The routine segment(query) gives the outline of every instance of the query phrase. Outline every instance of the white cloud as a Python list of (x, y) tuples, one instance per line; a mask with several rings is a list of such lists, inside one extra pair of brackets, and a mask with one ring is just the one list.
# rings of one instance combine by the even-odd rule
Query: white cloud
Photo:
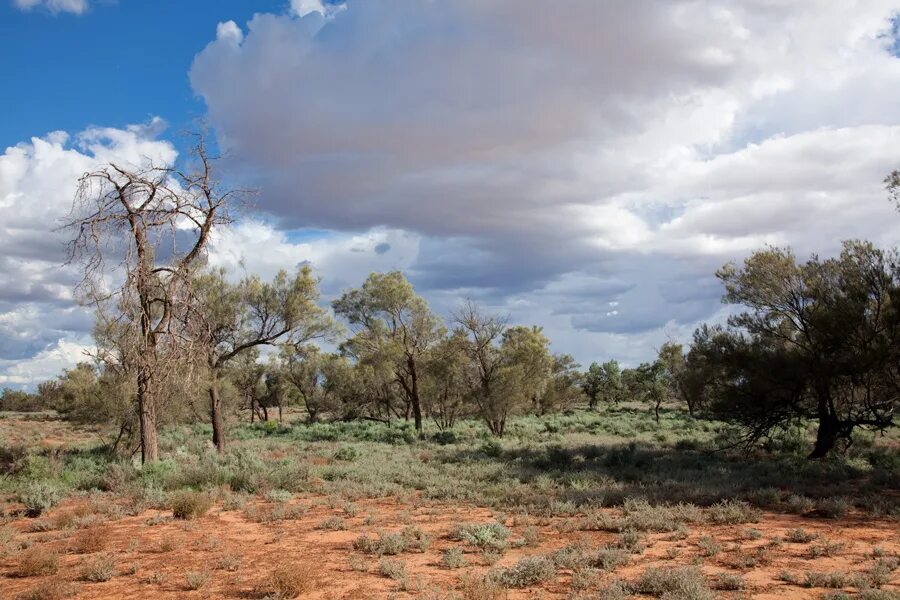
[(53, 378), (60, 374), (62, 370), (70, 368), (80, 362), (85, 362), (91, 360), (87, 353), (93, 351), (94, 347), (88, 339), (83, 339), (79, 342), (60, 339), (56, 343), (27, 359), (13, 362), (0, 359), (0, 386), (9, 387), (19, 387), (32, 386), (36, 383)]
[(54, 14), (63, 12), (75, 14), (81, 14), (87, 11), (89, 7), (88, 0), (13, 0), (15, 6), (21, 10), (31, 10), (37, 8), (42, 8)]
[(18, 361), (49, 360), (72, 355), (67, 352), (46, 355), (48, 345), (74, 343), (87, 335), (91, 326), (91, 317), (74, 303), (73, 290), (81, 275), (77, 266), (65, 266), (66, 254), (65, 244), (72, 232), (59, 230), (72, 206), (78, 178), (87, 171), (110, 161), (136, 165), (148, 157), (162, 164), (175, 160), (176, 152), (170, 143), (154, 139), (164, 125), (159, 119), (154, 119), (146, 124), (123, 129), (107, 128), (90, 128), (73, 137), (63, 132), (55, 132), (8, 148), (0, 156), (0, 209), (4, 218), (0, 221), (0, 377), (13, 378), (20, 383), (27, 371), (13, 368)]

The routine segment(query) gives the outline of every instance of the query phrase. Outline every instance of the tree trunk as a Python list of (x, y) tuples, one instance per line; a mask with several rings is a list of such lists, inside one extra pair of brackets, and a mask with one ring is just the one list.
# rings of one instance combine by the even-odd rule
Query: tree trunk
[(820, 459), (826, 457), (834, 447), (839, 436), (840, 428), (837, 418), (827, 413), (826, 415), (820, 416), (815, 445), (813, 450), (808, 457), (810, 459)]
[(210, 400), (210, 413), (212, 428), (213, 443), (216, 448), (218, 453), (223, 453), (225, 449), (225, 440), (224, 425), (221, 406), (219, 376), (217, 367), (213, 366), (210, 369), (210, 382), (208, 391)]
[(416, 431), (418, 432), (420, 438), (424, 438), (422, 413), (418, 385), (418, 381), (415, 361), (410, 356), (407, 361), (411, 377), (411, 387), (410, 400), (412, 407)]
[(256, 413), (256, 406), (255, 397), (252, 393), (249, 395), (250, 417), (251, 417), (250, 421), (252, 425), (255, 421)]
[(138, 368), (137, 383), (137, 399), (140, 425), (141, 451), (142, 464), (158, 461), (159, 457), (156, 423), (156, 413), (155, 400), (151, 387), (151, 375), (147, 367), (142, 366)]

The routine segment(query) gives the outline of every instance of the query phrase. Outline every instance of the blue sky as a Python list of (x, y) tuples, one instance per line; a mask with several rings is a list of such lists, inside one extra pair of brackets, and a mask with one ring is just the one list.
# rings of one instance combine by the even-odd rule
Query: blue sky
[(900, 240), (900, 218), (887, 202), (881, 179), (900, 164), (899, 0), (788, 0), (771, 4), (752, 0), (630, 0), (621, 2), (516, 0), (352, 0), (339, 4), (308, 0), (273, 1), (0, 0), (0, 212), (0, 385), (29, 386), (84, 358), (92, 320), (71, 295), (78, 271), (62, 265), (64, 236), (54, 229), (70, 206), (77, 176), (105, 161), (173, 160), (184, 148), (179, 132), (199, 118), (206, 120), (229, 158), (221, 165), (228, 181), (259, 189), (256, 201), (212, 244), (211, 263), (264, 276), (309, 261), (320, 275), (326, 300), (377, 270), (402, 269), (437, 311), (446, 316), (467, 297), (520, 323), (542, 325), (557, 351), (571, 353), (582, 363), (615, 358), (628, 365), (647, 360), (665, 340), (687, 341), (697, 324), (725, 318), (714, 269), (765, 244), (791, 245), (800, 254), (835, 252), (842, 239), (858, 237), (893, 246)]

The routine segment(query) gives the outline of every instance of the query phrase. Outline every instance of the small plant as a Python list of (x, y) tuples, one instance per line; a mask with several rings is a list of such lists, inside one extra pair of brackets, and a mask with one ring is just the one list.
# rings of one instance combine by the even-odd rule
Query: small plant
[(538, 528), (534, 526), (530, 525), (523, 530), (523, 534), (522, 541), (524, 546), (532, 547), (537, 545), (540, 541), (540, 532)]
[(815, 507), (815, 502), (811, 499), (805, 496), (794, 494), (789, 496), (786, 502), (789, 512), (796, 514), (803, 514), (811, 512)]
[(305, 563), (284, 564), (277, 566), (270, 572), (265, 591), (275, 600), (286, 600), (295, 598), (314, 589), (320, 577), (320, 572), (316, 564), (312, 562), (304, 562)]
[(630, 551), (624, 548), (604, 546), (600, 548), (590, 555), (589, 562), (592, 566), (608, 571), (612, 571), (627, 564), (630, 560)]
[(807, 572), (805, 575), (804, 586), (810, 588), (843, 588), (847, 583), (847, 578), (846, 573), (835, 571), (826, 573), (818, 572)]
[(827, 540), (822, 540), (811, 545), (808, 549), (808, 556), (811, 558), (831, 557), (836, 555), (846, 548), (846, 544), (842, 542), (834, 542)]
[(402, 530), (401, 535), (405, 538), (408, 549), (415, 551), (424, 552), (429, 548), (432, 542), (432, 538), (423, 530), (419, 527), (413, 525), (409, 525)]
[(654, 596), (662, 596), (668, 599), (713, 600), (714, 596), (708, 587), (702, 573), (696, 567), (678, 567), (674, 568), (649, 568), (641, 576), (635, 586), (636, 591), (642, 594)]
[(483, 550), (492, 550), (498, 552), (504, 552), (508, 547), (509, 530), (501, 523), (496, 522), (487, 524), (469, 523), (464, 523), (456, 525), (451, 531), (449, 535), (451, 540), (466, 542)]
[(709, 557), (715, 556), (721, 549), (721, 545), (714, 539), (708, 536), (704, 536), (699, 539), (697, 543), (702, 556)]
[(404, 581), (407, 579), (408, 575), (406, 563), (401, 561), (383, 558), (379, 562), (379, 571), (381, 575), (397, 581)]
[(333, 455), (333, 459), (341, 461), (355, 461), (360, 455), (359, 450), (353, 446), (346, 445), (339, 448)]
[(596, 598), (598, 600), (626, 600), (632, 597), (632, 595), (628, 585), (620, 580), (615, 580), (604, 588), (600, 590)]
[(496, 582), (506, 587), (520, 588), (530, 586), (550, 579), (556, 575), (557, 569), (555, 563), (545, 557), (537, 556), (528, 556), (520, 559), (511, 567), (494, 572), (489, 576)]
[(809, 532), (802, 528), (792, 528), (787, 531), (784, 537), (785, 541), (793, 543), (806, 543), (810, 542), (818, 537), (816, 534)]
[(41, 546), (33, 546), (20, 553), (16, 573), (19, 577), (28, 577), (44, 575), (51, 575), (57, 573), (59, 566), (59, 557), (56, 553)]
[(204, 516), (212, 506), (212, 499), (211, 495), (207, 493), (188, 490), (182, 490), (173, 494), (171, 500), (173, 515), (176, 519), (194, 519)]
[(15, 600), (61, 600), (72, 597), (74, 592), (72, 585), (55, 577), (41, 582), (29, 590), (15, 596)]
[(709, 520), (715, 524), (722, 524), (733, 525), (758, 522), (761, 515), (761, 511), (753, 507), (747, 502), (738, 500), (725, 500), (714, 505), (708, 509)]
[(635, 530), (625, 530), (620, 535), (617, 544), (618, 547), (632, 554), (641, 554), (645, 548), (643, 541), (644, 541), (644, 535)]
[(816, 510), (822, 517), (833, 519), (843, 518), (849, 511), (852, 506), (851, 502), (847, 499), (842, 497), (832, 497), (823, 499), (816, 503)]
[(116, 571), (116, 563), (114, 557), (109, 555), (95, 558), (86, 564), (82, 570), (79, 578), (83, 581), (96, 583), (101, 582), (106, 582), (114, 576)]
[(456, 569), (461, 568), (467, 565), (462, 548), (458, 547), (451, 547), (443, 552), (442, 557), (442, 564), (449, 569)]
[(205, 571), (189, 571), (185, 573), (185, 585), (187, 590), (199, 590), (205, 585), (210, 578), (210, 574)]
[(506, 590), (498, 583), (487, 577), (477, 577), (470, 575), (462, 578), (459, 585), (459, 590), (463, 600), (504, 600), (506, 597)]
[(354, 542), (354, 548), (359, 551), (369, 554), (374, 554), (379, 556), (400, 554), (408, 549), (408, 539), (401, 533), (392, 533), (378, 532), (378, 538), (372, 538), (365, 534), (357, 538)]
[(317, 525), (317, 529), (337, 531), (346, 530), (347, 526), (345, 520), (339, 516), (332, 516)]
[(741, 538), (745, 540), (751, 541), (761, 539), (763, 536), (763, 532), (758, 529), (752, 527), (744, 529), (741, 533)]
[(284, 503), (288, 502), (293, 498), (293, 494), (289, 491), (282, 489), (274, 489), (269, 491), (265, 493), (265, 498), (268, 502), (275, 503)]
[(797, 575), (788, 571), (781, 571), (778, 576), (779, 580), (792, 585), (799, 585), (799, 580)]
[(77, 554), (88, 554), (101, 551), (108, 545), (109, 537), (108, 529), (103, 528), (92, 528), (79, 531), (71, 540), (70, 545), (71, 551)]
[(718, 590), (733, 591), (744, 589), (744, 582), (742, 576), (739, 574), (723, 572), (716, 575), (714, 581), (714, 588)]
[(237, 571), (240, 567), (242, 562), (240, 555), (231, 554), (227, 554), (219, 557), (216, 563), (216, 569), (231, 572)]
[(26, 484), (19, 494), (19, 500), (25, 507), (26, 515), (30, 517), (37, 517), (57, 504), (61, 498), (60, 490), (56, 486), (44, 481), (37, 481)]

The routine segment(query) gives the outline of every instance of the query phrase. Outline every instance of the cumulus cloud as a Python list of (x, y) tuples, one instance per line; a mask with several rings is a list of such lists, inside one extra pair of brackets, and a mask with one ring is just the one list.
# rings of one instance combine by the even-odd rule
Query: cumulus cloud
[(0, 386), (16, 388), (30, 386), (38, 382), (54, 378), (64, 370), (70, 368), (78, 363), (90, 360), (88, 353), (95, 349), (88, 338), (83, 338), (77, 341), (72, 341), (61, 339), (29, 358), (18, 361), (11, 361), (0, 359)]
[(222, 34), (195, 58), (190, 77), (234, 162), (262, 188), (260, 208), (275, 216), (280, 227), (310, 226), (352, 231), (405, 231), (418, 239), (415, 261), (397, 261), (438, 304), (466, 294), (513, 313), (555, 324), (563, 346), (583, 348), (585, 339), (603, 340), (593, 354), (615, 354), (625, 338), (646, 340), (717, 314), (720, 290), (712, 274), (716, 267), (765, 244), (791, 244), (801, 252), (833, 252), (842, 238), (865, 237), (886, 244), (897, 243), (900, 221), (886, 201), (880, 180), (896, 165), (895, 149), (900, 131), (900, 62), (896, 55), (896, 4), (890, 0), (848, 2), (743, 0), (736, 2), (639, 0), (625, 3), (512, 1), (443, 3), (350, 1), (324, 21), (325, 4), (307, 0), (293, 2), (290, 13), (255, 15), (237, 44)]
[(36, 8), (41, 8), (46, 10), (53, 14), (64, 13), (81, 14), (87, 11), (89, 7), (88, 0), (13, 0), (14, 5), (21, 10), (32, 10)]
[[(148, 123), (123, 129), (107, 128), (90, 128), (74, 136), (58, 131), (8, 148), (0, 157), (0, 208), (4, 217), (0, 222), (0, 361), (30, 361), (55, 344), (85, 337), (91, 326), (90, 316), (76, 305), (72, 291), (82, 275), (76, 265), (64, 265), (67, 258), (65, 244), (72, 232), (60, 229), (71, 210), (78, 179), (84, 172), (111, 161), (136, 165), (146, 158), (168, 163), (175, 159), (176, 153), (171, 143), (154, 139), (164, 124), (155, 118)], [(0, 363), (0, 376), (12, 377), (9, 362)], [(17, 370), (16, 381), (25, 377), (25, 371)]]

